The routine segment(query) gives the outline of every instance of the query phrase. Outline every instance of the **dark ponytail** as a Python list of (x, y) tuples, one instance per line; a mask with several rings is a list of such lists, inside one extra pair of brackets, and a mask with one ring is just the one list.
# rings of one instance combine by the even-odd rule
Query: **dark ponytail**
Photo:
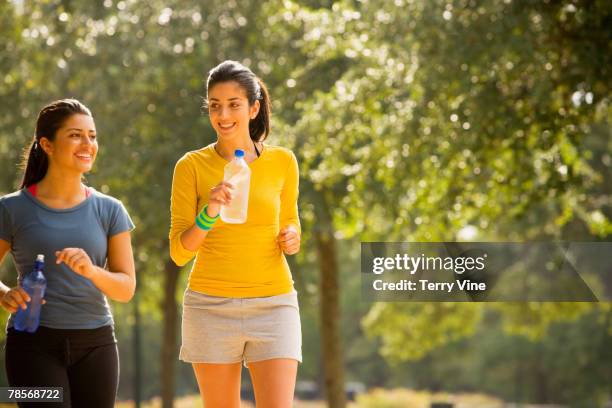
[(92, 116), (90, 110), (84, 105), (76, 99), (63, 99), (52, 102), (44, 107), (40, 112), (37, 119), (35, 134), (32, 141), (24, 151), (20, 168), (24, 169), (24, 174), (20, 188), (26, 188), (42, 180), (46, 174), (48, 167), (48, 157), (40, 145), (40, 139), (44, 137), (51, 141), (55, 139), (56, 132), (71, 115), (78, 114)]
[(249, 122), (249, 131), (251, 139), (255, 142), (259, 142), (266, 139), (270, 131), (270, 127), (271, 105), (268, 91), (263, 81), (259, 78), (248, 68), (240, 63), (235, 61), (227, 60), (210, 70), (207, 81), (207, 96), (204, 103), (204, 108), (207, 108), (208, 102), (208, 93), (213, 86), (219, 83), (233, 81), (238, 83), (240, 87), (246, 91), (248, 102), (251, 107), (257, 99), (260, 103), (260, 108), (256, 117)]
[(24, 175), (21, 184), (20, 188), (25, 188), (40, 181), (45, 176), (48, 166), (48, 160), (46, 154), (39, 145), (37, 136), (34, 136), (32, 142), (29, 147), (24, 150), (21, 166), (24, 171)]

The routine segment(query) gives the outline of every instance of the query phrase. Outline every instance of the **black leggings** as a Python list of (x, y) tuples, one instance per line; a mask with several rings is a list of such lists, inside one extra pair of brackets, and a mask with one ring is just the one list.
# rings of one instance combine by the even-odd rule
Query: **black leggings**
[(119, 375), (119, 365), (118, 352), (112, 326), (104, 326), (96, 329), (53, 329), (41, 326), (34, 334), (16, 331), (12, 328), (8, 328), (5, 358), (8, 381), (11, 387), (63, 387), (63, 403), (39, 402), (19, 402), (19, 407), (36, 407), (49, 408), (64, 407), (110, 408), (114, 407)]

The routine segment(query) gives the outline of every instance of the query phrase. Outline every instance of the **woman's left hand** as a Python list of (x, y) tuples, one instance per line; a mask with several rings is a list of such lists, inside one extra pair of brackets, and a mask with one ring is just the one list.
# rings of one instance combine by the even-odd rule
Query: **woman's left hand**
[(300, 242), (301, 238), (296, 226), (290, 225), (281, 230), (278, 236), (277, 240), (279, 244), (281, 249), (285, 254), (290, 255), (296, 254), (300, 248)]
[(65, 248), (60, 251), (55, 252), (57, 264), (63, 262), (71, 268), (76, 273), (86, 278), (91, 280), (95, 273), (95, 268), (88, 254), (82, 248)]

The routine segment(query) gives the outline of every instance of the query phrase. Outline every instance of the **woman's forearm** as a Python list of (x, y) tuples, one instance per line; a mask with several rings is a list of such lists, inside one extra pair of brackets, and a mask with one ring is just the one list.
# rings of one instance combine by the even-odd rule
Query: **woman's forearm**
[(1, 281), (0, 282), (0, 298), (4, 296), (11, 288), (6, 285)]
[[(200, 247), (204, 241), (209, 231), (199, 228), (195, 223), (191, 227), (183, 232), (180, 237), (180, 241), (184, 248), (190, 251), (197, 251)], [(207, 215), (213, 218), (219, 215), (220, 209), (220, 205), (212, 203), (207, 206), (206, 211)]]
[(208, 232), (203, 230), (194, 224), (193, 226), (183, 232), (180, 237), (181, 243), (185, 249), (196, 252), (200, 247), (204, 241), (206, 236), (207, 236)]
[(114, 272), (95, 266), (95, 274), (90, 279), (100, 291), (113, 300), (120, 302), (128, 302), (134, 295), (136, 283), (135, 278), (124, 272)]

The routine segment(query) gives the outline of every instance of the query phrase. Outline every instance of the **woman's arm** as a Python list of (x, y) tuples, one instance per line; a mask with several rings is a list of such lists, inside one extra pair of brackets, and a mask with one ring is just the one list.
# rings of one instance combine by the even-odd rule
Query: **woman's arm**
[[(183, 266), (193, 258), (198, 247), (195, 244), (202, 241), (207, 233), (203, 231), (199, 232), (197, 226), (195, 226), (195, 218), (197, 215), (197, 202), (196, 179), (195, 169), (189, 161), (188, 156), (184, 156), (176, 164), (173, 175), (171, 195), (171, 219), (169, 236), (170, 246), (170, 255), (173, 261), (179, 266)], [(185, 235), (185, 242), (183, 242), (183, 235)]]
[(299, 167), (295, 156), (292, 152), (290, 160), (287, 168), (285, 181), (281, 192), (280, 203), (280, 232), (277, 240), (282, 251), (289, 256), (299, 252), (301, 240), (301, 228), (298, 213), (299, 175)]
[(182, 245), (185, 249), (189, 251), (196, 252), (201, 245), (204, 241), (205, 237), (208, 235), (208, 231), (203, 230), (194, 223), (191, 227), (184, 231), (180, 236), (180, 241)]
[(79, 248), (66, 248), (61, 251), (56, 251), (57, 263), (64, 262), (75, 272), (89, 279), (100, 291), (113, 300), (121, 302), (127, 302), (133, 297), (136, 285), (135, 270), (131, 241), (131, 236), (129, 230), (115, 235), (110, 238), (108, 248), (108, 270), (94, 265), (85, 251)]
[[(173, 178), (171, 198), (171, 225), (169, 237), (170, 241), (170, 256), (177, 265), (182, 266), (191, 260), (206, 238), (208, 232), (198, 227), (195, 222), (198, 213), (197, 203), (198, 199), (197, 195), (195, 170), (184, 156), (176, 165)], [(231, 193), (232, 185), (222, 181), (209, 191), (207, 214), (212, 218), (218, 216), (221, 205), (228, 205), (231, 201)]]
[[(222, 181), (210, 191), (208, 205), (206, 209), (206, 214), (213, 219), (219, 215), (221, 205), (229, 205), (231, 202), (231, 192), (232, 186), (230, 183)], [(182, 233), (180, 237), (181, 242), (185, 248), (191, 251), (196, 251), (202, 244), (209, 231), (198, 227), (194, 221), (194, 225)]]
[[(10, 243), (2, 239), (0, 239), (0, 266), (6, 254), (10, 249)], [(0, 299), (2, 299), (6, 293), (11, 289), (3, 283), (4, 282), (0, 281)]]
[[(11, 288), (0, 281), (0, 306), (11, 313), (15, 313), (19, 307), (25, 309), (30, 298), (25, 290), (18, 286)], [(0, 264), (1, 264), (6, 254), (10, 249), (10, 243), (0, 238)]]

